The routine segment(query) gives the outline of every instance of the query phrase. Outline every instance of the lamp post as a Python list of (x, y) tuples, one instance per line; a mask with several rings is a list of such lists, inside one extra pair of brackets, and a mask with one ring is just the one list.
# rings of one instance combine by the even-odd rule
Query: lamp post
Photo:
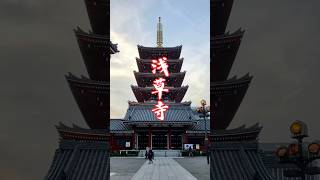
[(308, 151), (305, 151), (303, 145), (303, 139), (308, 136), (308, 131), (307, 126), (304, 122), (300, 121), (296, 121), (291, 124), (290, 129), (292, 139), (296, 139), (297, 143), (291, 143), (288, 147), (284, 146), (280, 147), (276, 150), (276, 154), (278, 157), (280, 163), (294, 164), (298, 167), (296, 169), (286, 170), (284, 172), (284, 176), (290, 178), (294, 178), (299, 177), (303, 180), (305, 180), (307, 175), (315, 175), (320, 174), (320, 167), (314, 166), (311, 163), (315, 160), (320, 158), (320, 144), (316, 142), (310, 143), (308, 146)]
[(208, 165), (209, 163), (208, 147), (208, 143), (207, 126), (206, 117), (209, 117), (210, 107), (206, 106), (206, 102), (203, 98), (200, 103), (201, 103), (201, 107), (197, 108), (197, 112), (200, 113), (199, 117), (203, 117), (204, 118), (205, 130), (205, 137), (204, 141), (206, 149), (207, 161)]

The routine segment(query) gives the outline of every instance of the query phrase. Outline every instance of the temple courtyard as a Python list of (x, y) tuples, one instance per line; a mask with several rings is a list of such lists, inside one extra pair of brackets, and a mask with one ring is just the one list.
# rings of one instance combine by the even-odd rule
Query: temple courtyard
[(186, 157), (180, 158), (160, 157), (156, 157), (153, 163), (149, 165), (149, 162), (143, 158), (139, 157), (114, 157), (110, 159), (111, 166), (110, 171), (111, 180), (174, 180), (205, 180), (210, 179), (209, 165), (206, 162), (206, 157)]

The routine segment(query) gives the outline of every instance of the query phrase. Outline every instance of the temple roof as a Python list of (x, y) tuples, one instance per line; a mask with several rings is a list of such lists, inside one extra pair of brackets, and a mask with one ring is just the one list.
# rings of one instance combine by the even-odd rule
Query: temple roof
[[(112, 44), (110, 41), (109, 37), (93, 34), (89, 34), (78, 28), (75, 32), (80, 50), (89, 75), (91, 79), (96, 80), (103, 80), (107, 81), (109, 78), (109, 73), (108, 65), (110, 57), (110, 53), (113, 53), (119, 52), (116, 44)], [(109, 50), (110, 52), (109, 54), (108, 52)]]
[(211, 33), (210, 31), (211, 36), (215, 36), (224, 33), (226, 29), (228, 21), (231, 11), (233, 4), (233, 0), (211, 0), (210, 3), (210, 12), (211, 16), (210, 21), (210, 26)]
[(212, 83), (213, 82), (219, 81), (223, 81), (227, 79), (230, 71), (231, 69), (237, 53), (244, 33), (245, 32), (240, 29), (235, 32), (231, 34), (227, 33), (222, 35), (216, 36), (211, 43), (211, 58), (212, 62), (211, 65), (212, 73), (210, 74)]
[(174, 47), (145, 47), (140, 45), (136, 46), (138, 47), (139, 57), (142, 59), (156, 59), (160, 57), (167, 57), (167, 59), (179, 59), (180, 57), (182, 46), (182, 45)]
[(109, 103), (107, 103), (109, 100), (108, 92), (109, 94), (109, 84), (105, 82), (101, 81), (96, 81), (83, 77), (79, 78), (69, 73), (66, 78), (72, 91), (74, 97), (89, 127), (95, 129), (104, 129), (109, 127), (109, 121), (107, 121), (107, 114), (109, 114)]
[(110, 0), (85, 0), (85, 2), (87, 9), (88, 14), (90, 21), (91, 27), (94, 34), (107, 35), (109, 35), (110, 30)]
[(47, 180), (61, 180), (65, 179), (72, 180), (85, 180), (89, 179), (100, 180), (107, 180), (110, 178), (109, 165), (109, 155), (107, 142), (89, 141), (83, 142), (79, 141), (67, 140), (63, 140), (59, 143), (59, 147), (56, 151), (50, 168), (47, 174), (44, 179)]
[(232, 120), (239, 107), (253, 77), (248, 74), (238, 79), (234, 77), (226, 81), (220, 82), (211, 83), (210, 88), (210, 96), (213, 106), (210, 107), (212, 112), (211, 118), (215, 119), (211, 125), (211, 129), (225, 129), (228, 127)]
[(213, 179), (226, 180), (233, 180), (237, 179), (246, 180), (274, 180), (274, 178), (265, 166), (258, 151), (258, 146), (257, 142), (231, 142), (227, 143), (223, 142), (213, 142), (211, 146), (211, 152), (210, 167), (212, 170), (211, 176)]
[(206, 126), (205, 124), (205, 120), (204, 122), (203, 118), (199, 119), (194, 122), (197, 124), (195, 124), (186, 131), (186, 133), (204, 133), (205, 131), (205, 125), (207, 128), (207, 133), (210, 133), (210, 118), (206, 118)]
[(249, 141), (256, 141), (262, 129), (262, 125), (261, 127), (258, 123), (254, 124), (254, 125), (247, 127), (244, 125), (241, 126), (237, 128), (230, 129), (224, 130), (226, 129), (219, 130), (215, 130), (211, 131), (211, 133), (210, 137), (212, 141), (217, 142), (230, 142)]
[[(138, 102), (140, 102), (156, 100), (158, 99), (158, 95), (156, 94), (151, 94), (151, 92), (155, 89), (152, 87), (142, 87), (134, 86), (132, 85), (131, 87), (134, 94)], [(162, 99), (166, 101), (166, 100), (171, 101), (177, 102), (181, 102), (188, 88), (188, 86), (184, 86), (180, 87), (165, 87), (169, 89), (169, 92), (164, 92), (162, 96)]]
[(78, 29), (74, 29), (74, 31), (78, 39), (78, 41), (81, 40), (85, 42), (83, 43), (87, 43), (87, 47), (88, 46), (92, 45), (93, 48), (110, 48), (110, 53), (113, 54), (119, 52), (118, 48), (117, 47), (118, 44), (114, 44), (110, 41), (110, 37), (108, 36), (96, 34), (86, 32), (79, 27), (76, 28)]
[[(144, 59), (136, 58), (136, 61), (138, 66), (139, 72), (150, 73), (152, 72), (151, 66), (152, 62), (152, 59)], [(168, 65), (169, 65), (168, 70), (170, 73), (175, 73), (180, 72), (183, 62), (184, 58), (179, 58), (181, 59), (170, 59), (167, 61)]]
[(195, 120), (196, 120), (190, 107), (190, 106), (185, 103), (167, 103), (165, 104), (169, 106), (169, 108), (165, 113), (165, 118), (163, 121), (159, 121), (155, 116), (152, 110), (154, 108), (155, 102), (150, 102), (146, 103), (141, 103), (143, 104), (138, 103), (131, 105), (133, 103), (129, 103), (129, 109), (128, 107), (127, 112), (124, 118), (124, 124), (128, 124), (143, 125), (145, 126), (155, 124), (168, 124), (172, 123), (172, 125), (179, 125), (177, 124), (186, 125), (191, 125), (195, 124)]
[[(153, 86), (153, 82), (157, 77), (161, 77), (165, 76), (161, 73), (151, 74), (153, 73), (146, 73), (138, 72), (134, 71), (134, 75), (136, 79), (138, 86), (143, 87), (151, 87)], [(186, 72), (187, 71), (183, 71), (183, 72), (174, 73), (170, 73), (170, 75), (169, 77), (165, 77), (166, 80), (165, 85), (168, 86), (179, 87), (181, 86), (185, 76)]]
[(248, 73), (247, 74), (241, 77), (242, 78), (237, 78), (237, 76), (233, 76), (233, 77), (225, 81), (223, 81), (211, 83), (210, 87), (210, 91), (215, 95), (220, 95), (235, 94), (235, 90), (238, 89), (240, 89), (244, 87), (248, 87), (253, 77)]
[[(81, 127), (73, 124), (72, 127), (70, 127), (62, 123), (59, 123), (59, 125), (56, 125), (57, 131), (58, 129), (59, 134), (62, 139), (85, 140), (87, 140), (106, 141), (108, 137), (109, 133), (109, 129), (108, 131), (107, 128), (103, 129), (90, 129)], [(110, 133), (123, 133), (121, 134), (129, 133), (129, 134), (133, 133), (133, 131), (130, 127), (123, 124), (123, 120), (121, 119), (113, 119), (111, 120), (110, 121)]]

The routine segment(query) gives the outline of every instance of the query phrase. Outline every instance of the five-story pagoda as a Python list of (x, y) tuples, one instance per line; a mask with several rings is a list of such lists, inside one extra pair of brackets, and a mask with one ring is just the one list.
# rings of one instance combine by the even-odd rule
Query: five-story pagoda
[(258, 136), (262, 128), (257, 124), (250, 127), (241, 126), (234, 129), (227, 129), (239, 107), (251, 81), (252, 77), (248, 74), (240, 78), (234, 77), (228, 79), (229, 73), (236, 56), (244, 32), (240, 29), (232, 33), (226, 32), (227, 23), (232, 9), (233, 0), (210, 0), (210, 12), (211, 16), (210, 21), (210, 98), (211, 102), (210, 133), (210, 180), (232, 180), (237, 179), (254, 180), (258, 179), (263, 180), (269, 180), (274, 179), (264, 165), (258, 147)]
[[(182, 102), (184, 96), (189, 86), (181, 86), (186, 72), (181, 72), (182, 63), (184, 59), (179, 57), (183, 46), (169, 47), (163, 47), (162, 26), (161, 19), (159, 16), (159, 21), (157, 27), (157, 47), (146, 47), (138, 45), (139, 58), (136, 58), (136, 60), (139, 72), (133, 71), (138, 85), (132, 85), (131, 88), (138, 102), (133, 102), (129, 101), (129, 107), (123, 121), (124, 125), (128, 126), (133, 130), (134, 146), (133, 148), (140, 149), (144, 149), (147, 147), (151, 147), (154, 149), (181, 149), (183, 144), (184, 135), (186, 131), (191, 125), (195, 124), (193, 113), (190, 107), (191, 102)], [(162, 97), (163, 103), (169, 107), (164, 113), (163, 119), (159, 119), (153, 111), (158, 102), (158, 94), (152, 92), (155, 88), (153, 84), (154, 80), (162, 76), (165, 80), (164, 85), (167, 92), (163, 92)], [(165, 58), (167, 63), (170, 76), (164, 76), (164, 72), (153, 72), (152, 63), (159, 58)]]
[(54, 158), (50, 168), (45, 178), (49, 180), (63, 179), (74, 180), (86, 179), (105, 180), (110, 179), (109, 144), (110, 106), (109, 108), (110, 92), (110, 55), (118, 52), (116, 45), (111, 43), (110, 38), (110, 0), (85, 0), (85, 2), (91, 25), (92, 32), (87, 33), (78, 27), (75, 32), (84, 62), (90, 78), (83, 76), (80, 78), (70, 73), (66, 77), (70, 88), (89, 129), (79, 127), (75, 125), (69, 127), (61, 123), (57, 127), (60, 137), (59, 148), (56, 150)]

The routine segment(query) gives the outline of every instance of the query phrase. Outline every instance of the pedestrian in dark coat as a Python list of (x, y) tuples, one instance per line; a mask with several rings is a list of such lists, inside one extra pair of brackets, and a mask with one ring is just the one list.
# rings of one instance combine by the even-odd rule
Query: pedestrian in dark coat
[(154, 155), (154, 154), (151, 148), (150, 147), (148, 154), (149, 164), (152, 163), (153, 163)]
[(146, 147), (145, 155), (145, 159), (148, 159), (149, 147)]
[(188, 150), (189, 154), (189, 157), (193, 156), (192, 151), (192, 147), (190, 145)]

